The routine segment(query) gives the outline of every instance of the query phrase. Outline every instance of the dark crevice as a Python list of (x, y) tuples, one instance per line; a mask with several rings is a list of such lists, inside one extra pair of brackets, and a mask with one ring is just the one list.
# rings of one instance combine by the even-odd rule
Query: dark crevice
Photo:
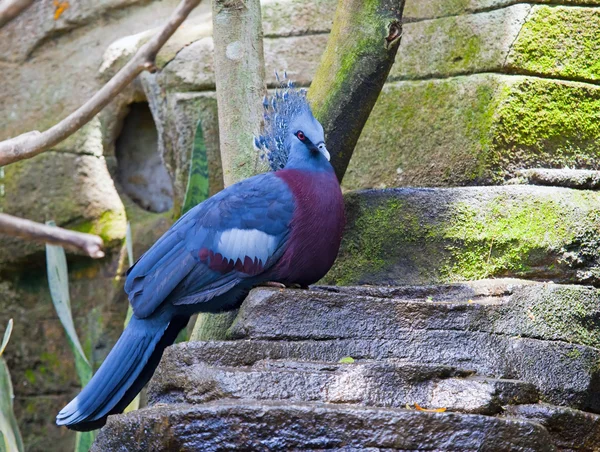
[(158, 151), (158, 133), (151, 112), (147, 103), (135, 103), (130, 106), (129, 111), (123, 122), (123, 127), (115, 145), (115, 151), (117, 162), (117, 178), (124, 192), (138, 205), (145, 210), (158, 213), (170, 210), (173, 204), (173, 190), (172, 183), (166, 168)]

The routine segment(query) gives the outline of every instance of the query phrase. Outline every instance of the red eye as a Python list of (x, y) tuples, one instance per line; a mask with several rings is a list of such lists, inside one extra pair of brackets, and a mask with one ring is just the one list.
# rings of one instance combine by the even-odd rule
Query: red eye
[(306, 138), (303, 132), (302, 131), (298, 131), (296, 136), (299, 140), (304, 141)]

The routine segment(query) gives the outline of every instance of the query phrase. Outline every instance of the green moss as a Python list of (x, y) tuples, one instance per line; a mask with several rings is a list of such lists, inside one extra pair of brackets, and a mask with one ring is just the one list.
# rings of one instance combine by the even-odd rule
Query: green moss
[(472, 75), (432, 81), (408, 81), (389, 84), (385, 86), (358, 142), (343, 183), (345, 189), (377, 188), (407, 185), (428, 186), (454, 186), (478, 184), (500, 184), (514, 176), (517, 169), (539, 167), (600, 169), (600, 88), (590, 84), (516, 76), (488, 75)]
[(376, 188), (405, 185), (436, 186), (463, 185), (482, 178), (485, 173), (491, 142), (490, 133), (498, 103), (501, 99), (499, 79), (488, 74), (442, 80), (392, 83), (385, 86), (369, 118), (357, 145), (343, 182), (344, 189)]
[(401, 219), (405, 216), (402, 202), (398, 200), (391, 200), (372, 210), (367, 208), (359, 201), (355, 207), (355, 220), (347, 229), (346, 244), (336, 266), (332, 270), (326, 278), (328, 280), (334, 279), (337, 284), (344, 285), (360, 280), (361, 276), (367, 273), (376, 272), (382, 269), (386, 264), (384, 257), (386, 245), (390, 239), (390, 233), (397, 239), (410, 239), (411, 235), (407, 230), (412, 226), (419, 226), (408, 223), (405, 228)]
[(34, 385), (36, 381), (36, 377), (35, 372), (31, 369), (26, 369), (24, 373), (24, 375), (26, 379), (30, 384)]
[(104, 241), (106, 245), (122, 240), (125, 236), (126, 223), (125, 212), (123, 211), (104, 211), (98, 219), (82, 221), (74, 225), (69, 225), (69, 228), (76, 231), (99, 235)]
[(571, 243), (575, 237), (575, 232), (566, 224), (564, 207), (551, 200), (525, 198), (516, 203), (505, 196), (498, 196), (483, 209), (478, 209), (463, 201), (452, 206), (451, 218), (442, 232), (444, 238), (457, 245), (447, 245), (452, 257), (449, 264), (442, 269), (443, 277), (450, 281), (476, 279), (509, 274), (525, 276), (531, 267), (541, 265), (549, 258), (548, 253), (558, 249), (566, 243)]
[(491, 134), (493, 138), (493, 156), (488, 163), (491, 181), (500, 182), (517, 168), (537, 166), (550, 167), (571, 167), (599, 169), (600, 155), (600, 89), (594, 86), (573, 82), (561, 82), (539, 79), (527, 78), (517, 80), (506, 93), (505, 97), (499, 105)]
[(596, 8), (583, 8), (536, 6), (533, 10), (528, 20), (524, 25), (512, 48), (508, 61), (510, 69), (517, 71), (571, 79), (596, 81), (600, 79), (600, 61), (597, 57), (600, 53), (600, 38), (598, 34), (600, 27), (600, 11)]
[[(514, 306), (509, 306), (505, 308), (513, 322), (521, 324), (531, 337), (542, 337), (548, 340), (558, 340), (575, 344), (600, 348), (600, 331), (597, 318), (599, 313), (600, 301), (600, 292), (589, 288), (573, 286), (557, 286), (548, 285), (529, 289), (530, 293), (522, 299), (513, 300)], [(581, 358), (581, 352), (577, 349), (573, 349), (565, 355), (570, 361)], [(520, 318), (515, 318), (510, 316), (510, 311), (521, 311)]]
[(461, 281), (493, 277), (515, 277), (579, 281), (579, 277), (590, 278), (598, 268), (597, 250), (600, 244), (597, 234), (598, 214), (598, 195), (592, 192), (577, 191), (549, 192), (545, 189), (518, 187), (499, 188), (494, 192), (476, 189), (460, 189), (435, 191), (406, 189), (397, 191), (351, 193), (345, 196), (349, 221), (338, 260), (324, 282), (346, 285), (359, 283), (398, 284), (418, 284)]
[(462, 14), (470, 9), (472, 4), (472, 0), (432, 0), (428, 1), (418, 0), (410, 0), (405, 3), (404, 17), (411, 18), (417, 18), (422, 19), (439, 17)]

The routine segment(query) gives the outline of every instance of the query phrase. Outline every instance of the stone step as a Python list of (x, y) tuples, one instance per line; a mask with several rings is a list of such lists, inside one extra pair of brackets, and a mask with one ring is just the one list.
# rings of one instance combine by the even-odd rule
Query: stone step
[(600, 262), (596, 251), (599, 244), (596, 219), (600, 213), (600, 192), (551, 187), (512, 185), (513, 186), (434, 189), (417, 188), (357, 191), (345, 195), (347, 223), (340, 252), (334, 266), (322, 282), (335, 285), (399, 285), (436, 284), (494, 277), (515, 277), (560, 283), (600, 284), (599, 272)]
[(595, 451), (600, 450), (600, 415), (589, 413), (565, 407), (559, 407), (546, 404), (525, 404), (518, 406), (506, 406), (504, 415), (510, 417), (516, 417), (533, 421), (543, 425), (551, 435), (555, 444), (560, 450)]
[(229, 339), (308, 340), (349, 339), (398, 339), (418, 330), (435, 331), (460, 331), (565, 342), (600, 348), (600, 329), (596, 319), (600, 318), (600, 291), (588, 287), (538, 283), (512, 279), (501, 279), (466, 283), (431, 286), (406, 286), (397, 288), (375, 287), (315, 287), (311, 290), (281, 290), (266, 288), (257, 288), (247, 297), (228, 333)]
[(286, 400), (292, 402), (312, 402), (356, 404), (366, 406), (402, 408), (416, 403), (422, 407), (444, 408), (448, 411), (492, 415), (500, 413), (504, 404), (535, 403), (539, 400), (539, 393), (532, 384), (514, 380), (504, 380), (476, 376), (471, 372), (441, 365), (431, 365), (389, 360), (381, 362), (358, 362), (349, 364), (276, 360), (265, 360), (248, 367), (218, 367), (199, 364), (188, 367), (169, 366), (168, 371), (163, 370), (156, 374), (149, 389), (149, 403), (201, 403), (224, 398), (254, 400)]
[(600, 399), (594, 395), (600, 393), (599, 374), (600, 351), (592, 348), (557, 342), (477, 333), (449, 331), (414, 331), (399, 339), (374, 340), (370, 339), (315, 340), (297, 341), (247, 340), (181, 343), (167, 349), (157, 373), (164, 372), (167, 376), (177, 370), (188, 373), (195, 364), (215, 366), (250, 366), (265, 359), (336, 362), (345, 357), (352, 357), (356, 360), (381, 360), (393, 358), (422, 363), (439, 364), (475, 370), (479, 375), (496, 378), (521, 380), (535, 385), (540, 391), (541, 400), (554, 404), (600, 412)]
[(91, 450), (97, 452), (168, 450), (188, 451), (257, 450), (281, 451), (296, 450), (328, 450), (341, 451), (364, 450), (380, 450), (509, 451), (552, 451), (556, 450), (547, 431), (539, 424), (524, 420), (455, 413), (430, 413), (394, 408), (379, 408), (329, 404), (226, 400), (204, 404), (160, 405), (111, 418), (99, 435)]
[[(257, 288), (248, 296), (227, 335), (232, 341), (180, 344), (167, 350), (157, 374), (167, 375), (191, 372), (190, 366), (251, 367), (264, 360), (316, 361), (336, 363), (347, 355), (357, 360), (384, 360), (393, 359), (472, 370), (482, 377), (504, 380), (520, 380), (538, 387), (543, 402), (600, 412), (599, 381), (600, 342), (597, 325), (600, 291), (586, 287), (535, 283), (509, 279), (483, 281), (450, 285), (390, 288), (380, 287), (323, 287), (308, 291)], [(410, 397), (398, 397), (408, 402)]]

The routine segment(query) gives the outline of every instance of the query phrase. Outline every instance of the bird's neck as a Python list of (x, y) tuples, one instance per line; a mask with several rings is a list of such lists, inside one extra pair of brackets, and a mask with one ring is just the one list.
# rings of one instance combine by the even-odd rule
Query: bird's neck
[(284, 169), (293, 170), (333, 173), (334, 171), (330, 163), (323, 155), (319, 153), (320, 154), (298, 157), (295, 155), (290, 155), (287, 163)]

